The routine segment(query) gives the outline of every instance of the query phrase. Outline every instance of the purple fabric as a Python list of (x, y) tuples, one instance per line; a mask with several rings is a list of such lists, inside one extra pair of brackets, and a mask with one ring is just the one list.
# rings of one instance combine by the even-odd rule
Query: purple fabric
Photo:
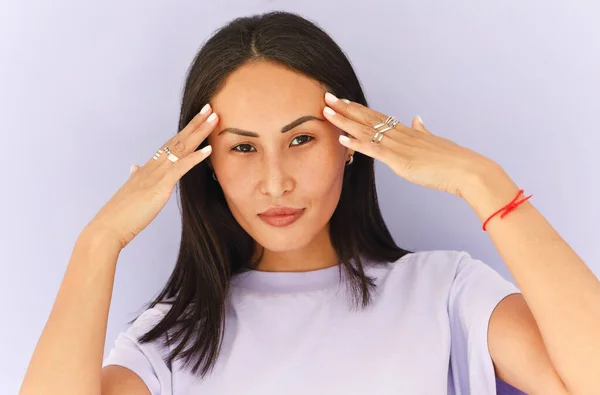
[(496, 382), (497, 392), (498, 395), (526, 395), (525, 393), (515, 388), (498, 378), (496, 378)]
[[(120, 334), (103, 365), (120, 365), (130, 369), (144, 381), (152, 395), (200, 394), (225, 395), (241, 393), (304, 395), (310, 392), (355, 394), (376, 393), (474, 395), (518, 395), (500, 382), (499, 392), (487, 341), (488, 325), (493, 310), (506, 295), (518, 293), (519, 289), (484, 263), (461, 251), (435, 250), (408, 254), (398, 261), (377, 265), (365, 264), (365, 274), (377, 281), (377, 296), (370, 308), (359, 314), (348, 308), (348, 289), (344, 289), (339, 265), (305, 272), (269, 272), (253, 270), (233, 276), (222, 348), (214, 372), (201, 380), (185, 368), (182, 361), (176, 360), (170, 368), (165, 361), (171, 349), (160, 342), (140, 343), (138, 337), (157, 324), (170, 308), (168, 303), (159, 304), (147, 310), (125, 331)], [(364, 360), (360, 375), (347, 375), (355, 367), (355, 360)]]

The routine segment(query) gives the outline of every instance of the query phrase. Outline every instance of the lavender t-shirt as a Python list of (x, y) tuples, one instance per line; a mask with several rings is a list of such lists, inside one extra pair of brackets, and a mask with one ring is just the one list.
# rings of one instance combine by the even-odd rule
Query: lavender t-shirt
[(380, 266), (365, 264), (365, 273), (376, 279), (377, 288), (371, 305), (364, 310), (350, 309), (351, 292), (339, 275), (339, 266), (306, 272), (272, 272), (252, 271), (234, 276), (228, 307), (223, 345), (214, 372), (201, 380), (182, 368), (182, 361), (176, 359), (170, 369), (166, 361), (167, 350), (155, 343), (141, 344), (136, 340), (163, 316), (169, 305), (160, 304), (144, 312), (126, 331), (120, 334), (102, 366), (116, 364), (130, 369), (144, 381), (153, 395), (208, 394), (212, 395), (251, 394), (259, 395), (354, 394), (456, 394), (496, 395), (496, 380), (487, 342), (488, 321), (493, 310), (504, 297), (519, 292), (518, 288), (484, 263), (461, 251), (436, 250), (407, 254), (397, 261)]

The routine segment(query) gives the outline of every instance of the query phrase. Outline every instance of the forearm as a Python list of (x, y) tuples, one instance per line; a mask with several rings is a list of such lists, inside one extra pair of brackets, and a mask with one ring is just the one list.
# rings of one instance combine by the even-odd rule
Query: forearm
[[(503, 218), (498, 214), (486, 225), (488, 234), (520, 289), (536, 321), (554, 367), (571, 393), (578, 394), (596, 393), (600, 388), (600, 365), (597, 361), (600, 354), (600, 283), (593, 273), (532, 204), (530, 199), (519, 206)], [(488, 173), (478, 178), (463, 196), (482, 222), (516, 197), (519, 189), (506, 173), (493, 166)], [(518, 200), (524, 199), (522, 194)]]
[(20, 391), (20, 395), (79, 394), (101, 394), (101, 369), (109, 308), (112, 295), (114, 277), (120, 248), (102, 233), (84, 230), (76, 243), (49, 317), (35, 349)]

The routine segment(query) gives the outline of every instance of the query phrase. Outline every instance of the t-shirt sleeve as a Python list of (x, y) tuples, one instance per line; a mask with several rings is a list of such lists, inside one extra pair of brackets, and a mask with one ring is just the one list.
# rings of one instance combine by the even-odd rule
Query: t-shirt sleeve
[(114, 345), (103, 362), (102, 367), (109, 365), (119, 365), (128, 368), (139, 376), (147, 386), (152, 395), (171, 395), (171, 372), (164, 358), (168, 353), (163, 347), (159, 347), (155, 341), (143, 344), (137, 341), (140, 337), (157, 324), (164, 315), (165, 311), (159, 307), (154, 307), (143, 312), (129, 327), (126, 331), (120, 333), (115, 341)]
[(520, 293), (519, 289), (512, 283), (504, 278), (496, 271), (481, 261), (473, 258), (466, 252), (461, 252), (454, 280), (450, 288), (448, 303), (448, 309), (451, 331), (450, 371), (449, 394), (462, 395), (472, 394), (481, 395), (496, 395), (496, 379), (492, 360), (489, 352), (487, 338), (489, 321), (493, 311), (500, 301), (510, 294)]

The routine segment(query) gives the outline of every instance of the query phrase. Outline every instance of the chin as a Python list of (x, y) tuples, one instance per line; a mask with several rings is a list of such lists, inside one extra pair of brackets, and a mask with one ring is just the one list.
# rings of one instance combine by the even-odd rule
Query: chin
[(309, 245), (312, 239), (309, 233), (304, 230), (302, 233), (298, 232), (290, 232), (274, 229), (273, 230), (259, 233), (261, 234), (250, 234), (257, 242), (267, 250), (273, 252), (287, 252), (301, 249)]

